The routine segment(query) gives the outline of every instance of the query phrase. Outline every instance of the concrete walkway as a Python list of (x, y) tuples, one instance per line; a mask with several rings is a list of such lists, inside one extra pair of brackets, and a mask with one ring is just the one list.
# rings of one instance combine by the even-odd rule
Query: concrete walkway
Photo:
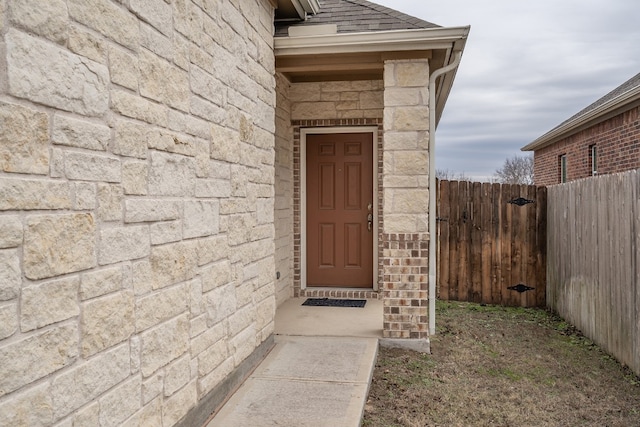
[(365, 308), (321, 307), (309, 307), (301, 305), (305, 298), (293, 298), (284, 303), (277, 309), (275, 327), (275, 347), (253, 373), (207, 425), (207, 427), (245, 427), (280, 426), (303, 427), (359, 427), (377, 354), (378, 340), (382, 335), (382, 302), (375, 300), (368, 300)]

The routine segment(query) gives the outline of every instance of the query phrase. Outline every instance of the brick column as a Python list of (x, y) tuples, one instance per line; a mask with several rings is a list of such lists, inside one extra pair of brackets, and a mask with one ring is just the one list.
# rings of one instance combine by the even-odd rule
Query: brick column
[(428, 203), (429, 199), (428, 176), (429, 107), (428, 98), (429, 65), (427, 59), (417, 60), (395, 60), (385, 62), (384, 81), (384, 134), (383, 205), (384, 229), (382, 234), (383, 244), (383, 276), (382, 291), (384, 303), (384, 338), (428, 338)]

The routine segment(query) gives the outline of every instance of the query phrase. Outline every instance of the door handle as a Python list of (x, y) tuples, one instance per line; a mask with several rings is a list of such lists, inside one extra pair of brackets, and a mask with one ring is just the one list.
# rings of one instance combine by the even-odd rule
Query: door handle
[(367, 227), (369, 232), (373, 231), (372, 230), (373, 222), (373, 214), (371, 213), (369, 213), (367, 217)]

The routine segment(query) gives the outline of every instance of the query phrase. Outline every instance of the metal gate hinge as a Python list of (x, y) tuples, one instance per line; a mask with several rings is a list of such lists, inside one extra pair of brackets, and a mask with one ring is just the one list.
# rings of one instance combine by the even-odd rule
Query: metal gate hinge
[(517, 291), (519, 293), (523, 293), (530, 290), (534, 290), (535, 288), (522, 284), (518, 284), (518, 285), (511, 286), (506, 289)]
[(536, 202), (533, 200), (527, 199), (520, 197), (508, 201), (510, 202), (507, 203), (513, 204), (519, 206), (523, 206), (527, 204), (534, 203)]

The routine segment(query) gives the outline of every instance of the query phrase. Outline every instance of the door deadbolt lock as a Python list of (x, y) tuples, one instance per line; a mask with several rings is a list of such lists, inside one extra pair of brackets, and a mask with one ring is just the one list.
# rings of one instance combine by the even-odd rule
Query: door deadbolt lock
[(372, 231), (373, 223), (373, 214), (371, 213), (369, 213), (367, 217), (367, 227), (369, 232)]

